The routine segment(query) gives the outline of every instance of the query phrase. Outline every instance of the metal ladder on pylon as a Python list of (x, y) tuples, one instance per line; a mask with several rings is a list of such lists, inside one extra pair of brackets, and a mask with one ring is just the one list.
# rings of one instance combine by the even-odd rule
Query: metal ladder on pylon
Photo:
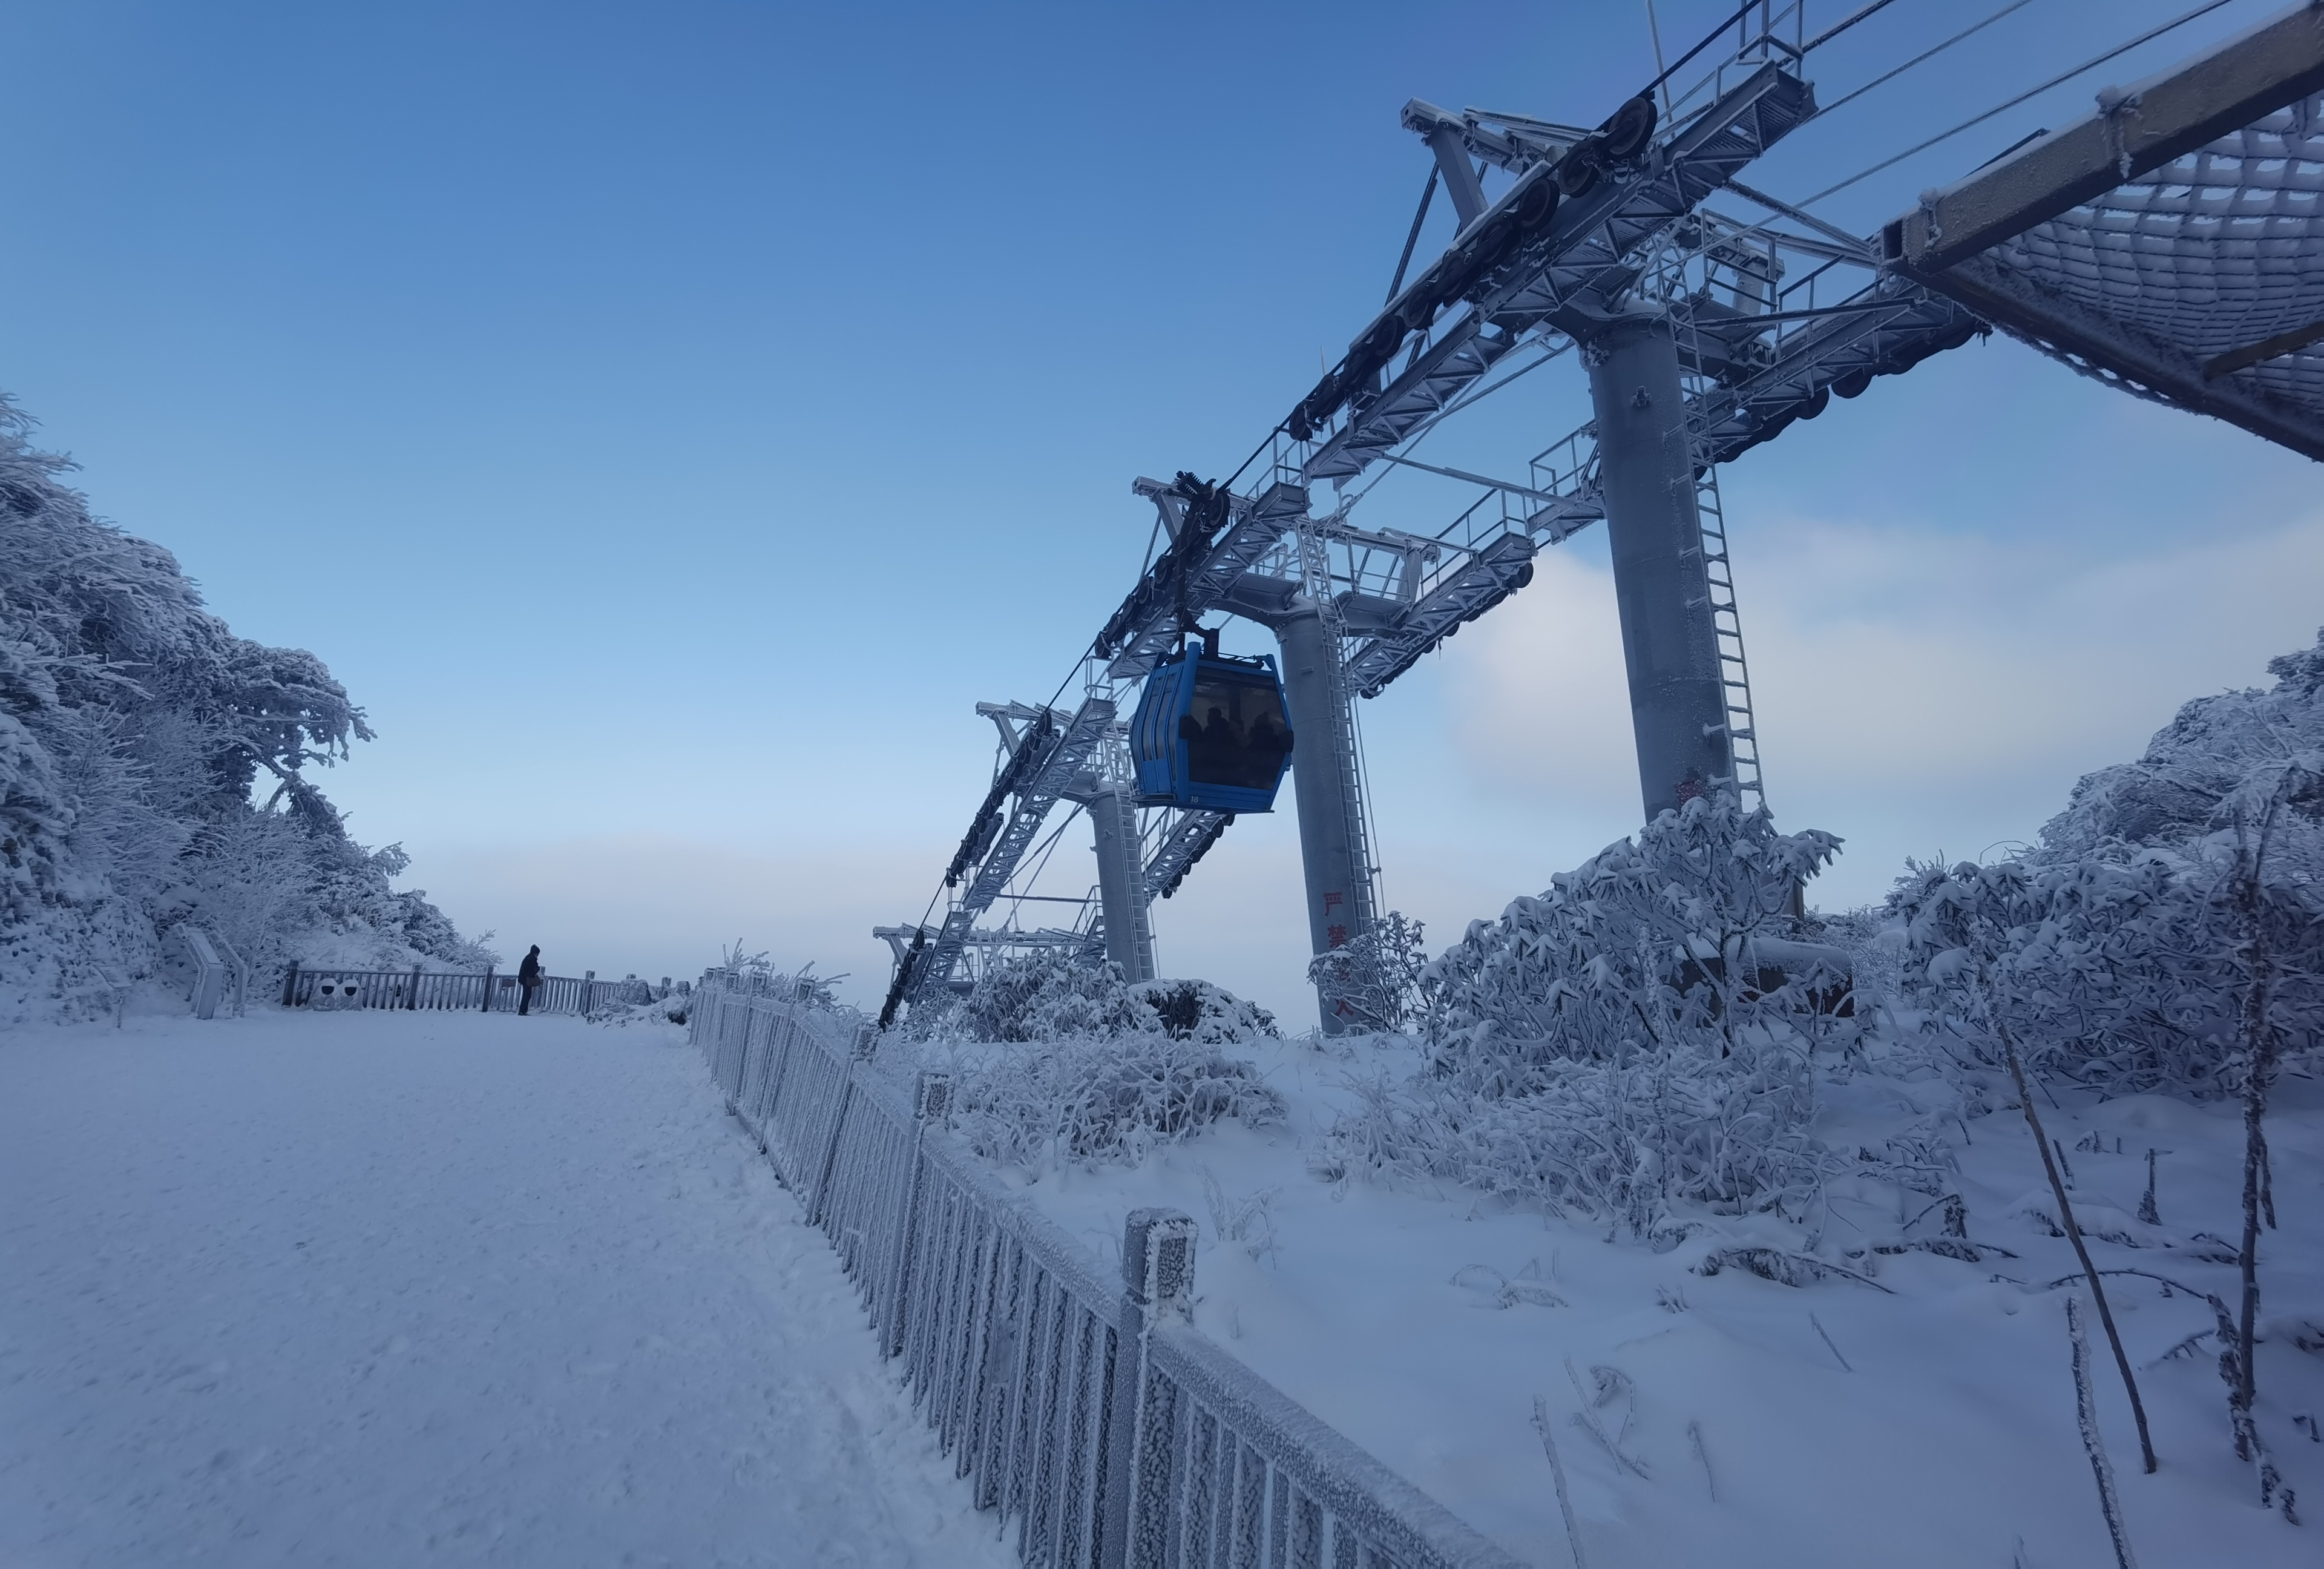
[[(1747, 656), (1733, 578), (1716, 466), (1703, 458), (1702, 436), (1690, 419), (1688, 435), (1694, 455), (1695, 485), (1707, 599), (1711, 609), (1734, 786), (1745, 808), (1765, 808), (1766, 802), (1757, 748)], [(1682, 379), (1686, 385), (1690, 407), (1702, 408), (1710, 401), (1701, 396), (1709, 383), (1702, 365), (1699, 337), (1691, 310), (1674, 314)]]
[(1707, 587), (1715, 629), (1729, 740), (1736, 788), (1747, 809), (1765, 805), (1745, 646), (1731, 571), (1716, 466), (1705, 464), (1697, 477), (1696, 489)]
[(1316, 596), (1325, 652), (1325, 681), (1333, 711), (1330, 740), (1337, 761), (1348, 835), (1353, 908), (1349, 923), (1351, 937), (1371, 931), (1375, 919), (1375, 870), (1371, 856), (1360, 754), (1351, 697), (1344, 674), (1344, 620), (1333, 587), (1328, 542), (1311, 528), (1299, 531), (1303, 573), (1308, 591)]

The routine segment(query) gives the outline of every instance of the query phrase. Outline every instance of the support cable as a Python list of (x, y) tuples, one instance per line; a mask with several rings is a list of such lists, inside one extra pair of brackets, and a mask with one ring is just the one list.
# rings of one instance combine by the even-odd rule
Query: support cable
[(1814, 117), (1820, 119), (1832, 113), (2029, 5), (2033, 0), (2014, 0), (2009, 5), (1840, 97), (1830, 105), (1820, 106)]
[(1802, 45), (1801, 53), (1804, 55), (1835, 38), (1888, 5), (1894, 0), (1871, 0), (1868, 5)]
[(1675, 73), (1682, 69), (1704, 50), (1722, 37), (1728, 30), (1745, 21), (1754, 10), (1761, 8), (1766, 0), (1746, 0), (1740, 8), (1720, 23), (1647, 85), (1645, 93), (1651, 94), (1663, 88)]
[(1969, 119), (1851, 176), (1796, 204), (1805, 208), (1899, 162), (1988, 120), (2126, 52), (2229, 4), (2232, 0), (2209, 0), (2203, 4)]
[(1023, 876), (1028, 884), (1037, 883), (1041, 872), (1046, 867), (1049, 856), (1083, 808), (1083, 803), (1074, 802), (1065, 817), (1050, 834), (1046, 843), (1028, 856), (1036, 862), (1029, 874), (1020, 873), (1011, 878), (1012, 882)]
[(1427, 180), (1386, 299), (1386, 302), (1393, 302), (1403, 286), (1406, 275), (1441, 176), (1441, 167), (1432, 162)]

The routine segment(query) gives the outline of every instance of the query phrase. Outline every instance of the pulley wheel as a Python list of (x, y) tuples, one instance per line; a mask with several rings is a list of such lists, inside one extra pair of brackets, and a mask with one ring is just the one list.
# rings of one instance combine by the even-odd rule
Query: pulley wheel
[(1592, 138), (1579, 143), (1566, 153), (1558, 165), (1555, 175), (1557, 187), (1563, 197), (1574, 198), (1585, 194), (1598, 182), (1601, 171), (1601, 153), (1596, 139)]
[(1645, 149), (1651, 137), (1657, 122), (1656, 111), (1651, 97), (1641, 95), (1624, 103), (1607, 123), (1602, 132), (1606, 153), (1614, 160), (1628, 160)]

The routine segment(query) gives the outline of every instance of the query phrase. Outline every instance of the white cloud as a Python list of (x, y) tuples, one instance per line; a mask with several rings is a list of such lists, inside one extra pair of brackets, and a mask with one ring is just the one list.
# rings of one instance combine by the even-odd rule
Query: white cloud
[[(1998, 842), (2031, 837), (2082, 772), (2135, 755), (2185, 700), (2226, 688), (2266, 683), (2265, 659), (2311, 641), (2324, 615), (2324, 517), (2312, 516), (2264, 530), (2205, 531), (2210, 536), (2103, 559), (2057, 544), (1824, 520), (1787, 520), (1737, 530), (1738, 580), (1770, 798), (1786, 825), (1826, 826), (1849, 837), (1851, 848), (1821, 893), (1827, 906), (1876, 897), (1909, 854), (1977, 854)], [(1516, 802), (1637, 812), (1628, 708), (1609, 574), (1582, 558), (1545, 552), (1530, 587), (1445, 651), (1454, 743), (1477, 783)]]

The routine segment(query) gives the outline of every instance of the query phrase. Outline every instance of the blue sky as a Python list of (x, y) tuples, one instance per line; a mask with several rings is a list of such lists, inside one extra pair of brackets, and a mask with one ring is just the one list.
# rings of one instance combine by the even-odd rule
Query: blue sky
[[(917, 915), (986, 781), (992, 738), (975, 701), (1047, 696), (1134, 576), (1151, 520), (1134, 475), (1231, 471), (1379, 305), (1428, 163), (1396, 115), (1408, 96), (1594, 122), (1655, 74), (1644, 5), (992, 6), (111, 5), (0, 5), (10, 57), (0, 372), (107, 516), (173, 549), (237, 632), (325, 657), (381, 733), (324, 782), (367, 843), (403, 842), (412, 873), (457, 919), (570, 970), (689, 974), (730, 939), (881, 982), (869, 925)], [(2135, 402), (1999, 339), (1933, 360), (1732, 466), (1723, 476), (1773, 802), (1782, 820), (1848, 837), (1826, 906), (1876, 898), (1907, 854), (1971, 854), (2035, 833), (2080, 771), (2128, 755), (2190, 696), (2249, 683), (2324, 619), (2324, 525), (2310, 465), (2232, 429)], [(1444, 938), (1634, 826), (1636, 798), (1601, 542), (1585, 533), (1517, 597), (1364, 710), (1388, 895)], [(2192, 5), (2035, 0), (1975, 40), (1794, 135), (1751, 178), (1802, 197)], [(1157, 919), (1166, 971), (1204, 974), (1303, 1018), (1296, 835), (1289, 816), (1242, 822)], [(2026, 134), (2281, 5), (2236, 4), (1831, 199), (1819, 212), (1863, 233)], [(1585, 417), (1579, 371), (1557, 365), (1443, 443), (1441, 458), (1506, 472)], [(1813, 59), (1826, 102), (1984, 12), (1901, 0)], [(1727, 8), (1665, 0), (1657, 15), (1673, 52)], [(1457, 493), (1414, 481), (1416, 520)]]

